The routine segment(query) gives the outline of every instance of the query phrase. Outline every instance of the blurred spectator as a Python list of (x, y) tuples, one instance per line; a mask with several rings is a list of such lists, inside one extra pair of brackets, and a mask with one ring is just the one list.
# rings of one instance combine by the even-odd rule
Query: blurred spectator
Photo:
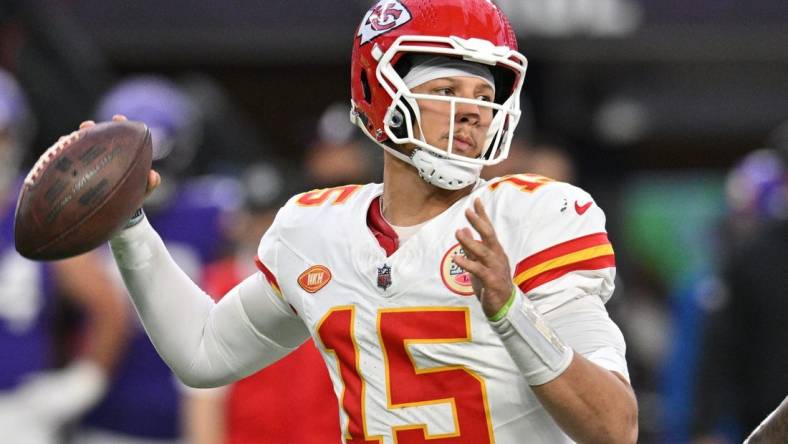
[(218, 173), (227, 173), (234, 174), (245, 166), (256, 161), (262, 155), (267, 155), (273, 151), (264, 136), (249, 120), (248, 116), (241, 112), (236, 102), (231, 99), (224, 87), (211, 77), (197, 72), (192, 72), (178, 76), (178, 83), (187, 94), (200, 113), (201, 119), (200, 149), (195, 152), (190, 169), (195, 174)]
[[(196, 391), (192, 396), (190, 411), (190, 442), (196, 444), (308, 443), (341, 443), (336, 397), (322, 358), (311, 339), (284, 359), (228, 387), (212, 391)], [(209, 264), (204, 270), (202, 288), (215, 297), (219, 298), (256, 270), (254, 262), (259, 242), (263, 234), (272, 223), (277, 212), (291, 194), (293, 185), (298, 183), (289, 174), (287, 182), (281, 169), (269, 163), (251, 165), (243, 175), (244, 193), (244, 206), (231, 219), (226, 228), (234, 250), (228, 257)]]
[(313, 143), (308, 147), (304, 160), (305, 178), (310, 188), (323, 188), (351, 184), (360, 184), (381, 180), (377, 172), (381, 170), (382, 159), (378, 148), (369, 146), (368, 138), (361, 137), (349, 119), (350, 106), (342, 103), (334, 103), (325, 110), (316, 127), (316, 137)]
[(619, 207), (610, 219), (612, 227), (610, 236), (619, 240), (617, 252), (617, 294), (610, 309), (611, 317), (618, 322), (627, 338), (627, 356), (632, 380), (639, 406), (639, 443), (688, 443), (687, 418), (691, 410), (692, 374), (699, 348), (698, 339), (702, 315), (701, 302), (713, 300), (720, 287), (716, 272), (716, 226), (723, 211), (722, 175), (714, 171), (664, 172), (639, 172), (617, 184), (620, 195)]
[[(235, 180), (219, 176), (192, 177), (188, 174), (202, 135), (202, 115), (200, 109), (178, 84), (161, 76), (135, 76), (120, 81), (104, 95), (97, 108), (96, 119), (101, 121), (110, 120), (113, 114), (124, 114), (131, 120), (138, 120), (147, 124), (152, 132), (154, 167), (162, 176), (162, 184), (146, 202), (145, 209), (149, 219), (170, 247), (170, 252), (183, 270), (197, 280), (203, 264), (218, 257), (224, 247), (221, 229), (221, 215), (234, 208), (238, 201), (238, 188)], [(182, 442), (180, 386), (149, 340), (141, 325), (137, 322), (129, 351), (112, 382), (107, 396), (85, 419), (75, 435), (75, 443), (171, 443)]]
[(572, 183), (576, 180), (575, 169), (573, 161), (561, 142), (557, 139), (541, 138), (526, 139), (522, 138), (515, 138), (511, 144), (508, 157), (505, 161), (495, 165), (485, 167), (481, 176), (488, 180), (492, 178), (512, 174), (528, 173), (541, 175), (558, 181)]
[[(0, 432), (4, 443), (44, 444), (61, 442), (66, 426), (78, 419), (104, 395), (109, 377), (125, 348), (129, 318), (126, 304), (118, 286), (104, 270), (96, 252), (52, 263), (31, 262), (23, 258), (15, 251), (13, 230), (15, 205), (21, 182), (18, 169), (19, 162), (33, 135), (34, 121), (21, 88), (7, 72), (0, 70), (0, 363)], [(58, 324), (54, 299), (62, 295), (75, 306), (84, 320), (84, 330), (71, 333), (79, 344), (74, 354), (69, 355), (65, 364), (57, 367), (59, 351), (55, 346), (56, 342), (62, 345), (62, 338), (53, 337)]]
[[(0, 4), (0, 64), (15, 74), (27, 92), (30, 106), (37, 118), (37, 133), (34, 141), (36, 147), (45, 147), (60, 135), (75, 127), (90, 112), (102, 88), (107, 85), (111, 77), (104, 55), (92, 39), (79, 25), (63, 2), (59, 0), (2, 0)], [(25, 161), (32, 161), (37, 153), (31, 151)]]
[(788, 393), (788, 322), (788, 262), (785, 258), (788, 245), (788, 170), (777, 153), (787, 146), (775, 146), (751, 153), (731, 171), (727, 184), (727, 192), (730, 209), (731, 239), (727, 265), (723, 274), (727, 292), (712, 305), (708, 306), (708, 319), (705, 327), (692, 429), (698, 443), (718, 443), (739, 442), (765, 418)]
[(11, 185), (17, 178), (24, 151), (28, 149), (34, 134), (36, 125), (35, 119), (29, 107), (24, 93), (14, 77), (0, 67), (0, 189), (4, 191), (10, 191)]
[(726, 182), (726, 193), (730, 213), (727, 222), (728, 227), (731, 232), (729, 238), (737, 245), (749, 241), (765, 223), (788, 218), (788, 189), (786, 185), (785, 168), (777, 151), (772, 149), (761, 149), (748, 154), (730, 173)]

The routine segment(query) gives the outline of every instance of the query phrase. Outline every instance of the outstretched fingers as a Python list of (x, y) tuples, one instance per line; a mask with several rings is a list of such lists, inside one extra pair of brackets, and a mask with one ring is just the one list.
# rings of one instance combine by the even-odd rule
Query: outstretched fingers
[(474, 239), (471, 228), (464, 228), (457, 230), (455, 235), (464, 250), (465, 255), (455, 255), (453, 260), (456, 264), (470, 273), (475, 293), (479, 299), (486, 314), (491, 315), (496, 313), (506, 302), (512, 294), (512, 279), (507, 256), (497, 237), (494, 227), (479, 198), (474, 200), (473, 207), (466, 210), (466, 216), (473, 229), (478, 232), (481, 240)]
[(479, 233), (481, 240), (474, 239), (471, 228), (458, 229), (455, 235), (465, 252), (465, 257), (455, 261), (458, 265), (480, 278), (488, 272), (490, 267), (496, 267), (499, 257), (503, 254), (503, 250), (498, 242), (492, 222), (483, 207), (481, 200), (477, 198), (474, 202), (474, 208), (465, 210), (466, 217), (473, 228)]
[(476, 276), (481, 275), (484, 271), (484, 265), (468, 257), (467, 248), (466, 250), (466, 255), (459, 254), (453, 255), (453, 260), (458, 266)]
[(479, 234), (483, 243), (490, 248), (496, 249), (500, 246), (492, 223), (480, 199), (476, 198), (473, 204), (473, 209), (468, 208), (465, 213), (468, 220), (471, 225)]
[(472, 231), (468, 228), (463, 228), (456, 231), (455, 236), (463, 248), (466, 256), (470, 259), (476, 261), (483, 257), (487, 251), (482, 241), (476, 240), (473, 236)]

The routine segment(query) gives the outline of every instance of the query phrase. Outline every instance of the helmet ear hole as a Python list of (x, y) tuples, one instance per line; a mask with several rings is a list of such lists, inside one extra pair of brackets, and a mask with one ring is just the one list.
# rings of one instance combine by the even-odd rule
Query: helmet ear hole
[(401, 56), (401, 58), (395, 63), (394, 68), (395, 70), (400, 77), (400, 78), (404, 78), (411, 69), (413, 64), (413, 55), (406, 53)]
[[(407, 112), (412, 123), (417, 125), (416, 115), (410, 104), (403, 99), (400, 103), (405, 107), (405, 111), (400, 106), (392, 112), (390, 116), (391, 120), (389, 122), (390, 128), (393, 134), (399, 139), (408, 137), (408, 125), (405, 124), (405, 116), (403, 111)], [(394, 125), (394, 123), (400, 123), (398, 125)], [(398, 122), (394, 121), (398, 119)]]
[(371, 90), (368, 79), (366, 70), (362, 69), (360, 75), (360, 80), (363, 92), (365, 102), (370, 103), (372, 98), (371, 95)]
[(515, 74), (510, 70), (497, 66), (492, 69), (492, 71), (496, 88), (496, 95), (494, 102), (498, 104), (503, 104), (509, 97), (514, 89), (517, 78)]

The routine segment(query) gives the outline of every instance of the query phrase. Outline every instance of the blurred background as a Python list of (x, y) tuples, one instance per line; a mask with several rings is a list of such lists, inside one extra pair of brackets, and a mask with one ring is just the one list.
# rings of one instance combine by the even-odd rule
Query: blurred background
[[(529, 64), (523, 98), (525, 113), (509, 160), (486, 175), (533, 172), (572, 182), (588, 190), (607, 213), (609, 235), (616, 249), (618, 272), (616, 295), (607, 307), (627, 337), (630, 372), (640, 405), (640, 443), (737, 443), (788, 394), (788, 255), (788, 1), (779, 0), (497, 0), (511, 20)], [(173, 201), (196, 203), (190, 214), (214, 222), (217, 242), (181, 239), (197, 252), (180, 260), (193, 264), (195, 277), (211, 262), (245, 254), (271, 220), (265, 213), (291, 194), (314, 188), (380, 180), (381, 151), (363, 139), (348, 122), (350, 48), (358, 21), (372, 2), (368, 0), (238, 0), (220, 3), (201, 0), (138, 1), (86, 0), (0, 0), (0, 67), (16, 79), (26, 96), (35, 124), (19, 155), (24, 172), (50, 144), (88, 118), (106, 119), (119, 110), (158, 124), (160, 169), (171, 177), (172, 190), (163, 190), (152, 205), (172, 211)], [(161, 224), (180, 237), (179, 217), (162, 211)], [(92, 412), (94, 428), (110, 424)], [(162, 110), (145, 103), (163, 101)], [(182, 411), (171, 414), (184, 423)]]

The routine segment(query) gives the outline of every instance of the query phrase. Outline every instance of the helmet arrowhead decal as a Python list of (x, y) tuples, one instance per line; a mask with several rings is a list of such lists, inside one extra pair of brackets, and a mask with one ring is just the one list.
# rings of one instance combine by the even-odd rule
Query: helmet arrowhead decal
[(411, 20), (412, 17), (409, 10), (398, 0), (381, 0), (372, 8), (367, 13), (361, 23), (358, 34), (361, 39), (360, 45), (364, 45), (377, 37), (403, 25)]

